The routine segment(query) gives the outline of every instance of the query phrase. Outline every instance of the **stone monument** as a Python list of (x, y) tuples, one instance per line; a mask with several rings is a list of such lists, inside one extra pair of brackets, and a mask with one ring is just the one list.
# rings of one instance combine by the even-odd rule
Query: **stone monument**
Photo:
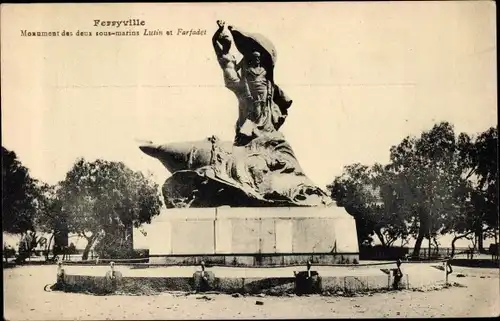
[[(313, 253), (328, 254), (327, 262), (343, 261), (344, 257), (357, 258), (358, 248), (354, 219), (341, 208), (336, 207), (327, 193), (313, 183), (305, 174), (296, 158), (292, 148), (279, 130), (287, 118), (289, 109), (293, 102), (274, 80), (274, 69), (277, 59), (277, 52), (272, 42), (262, 35), (243, 31), (217, 20), (218, 27), (211, 40), (220, 66), (223, 72), (225, 87), (232, 91), (237, 98), (239, 115), (235, 125), (235, 135), (233, 141), (224, 141), (215, 136), (198, 141), (172, 143), (161, 145), (151, 143), (140, 146), (141, 150), (148, 155), (158, 159), (172, 174), (163, 185), (162, 191), (167, 209), (156, 226), (163, 222), (163, 231), (149, 232), (154, 234), (170, 232), (169, 240), (154, 245), (159, 250), (149, 254), (177, 256), (189, 261), (190, 257), (212, 255), (227, 263), (227, 256), (232, 255), (232, 263), (261, 264), (263, 255), (269, 258), (268, 262), (306, 262)], [(256, 246), (239, 246), (237, 237), (243, 240), (260, 240)], [(233, 45), (243, 57), (239, 63), (229, 51)], [(307, 233), (312, 241), (293, 242), (303, 238), (302, 233)], [(193, 222), (180, 236), (179, 231), (187, 226), (185, 222)], [(271, 234), (275, 241), (262, 241)], [(252, 228), (249, 219), (260, 222)], [(288, 255), (295, 257), (290, 260), (282, 259)], [(341, 236), (333, 230), (343, 231)], [(162, 244), (169, 244), (164, 251)], [(242, 256), (253, 258), (245, 261)]]

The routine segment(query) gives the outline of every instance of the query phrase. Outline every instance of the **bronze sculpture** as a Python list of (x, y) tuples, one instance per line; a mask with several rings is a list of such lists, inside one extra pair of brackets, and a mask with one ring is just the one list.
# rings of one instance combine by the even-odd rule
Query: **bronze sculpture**
[[(163, 186), (163, 194), (167, 208), (172, 207), (261, 206), (324, 206), (332, 203), (328, 195), (307, 178), (296, 159), (291, 147), (286, 141), (279, 129), (287, 117), (292, 101), (274, 81), (274, 66), (276, 62), (276, 50), (270, 41), (261, 35), (247, 33), (230, 26), (226, 27), (225, 22), (217, 21), (219, 27), (212, 38), (212, 43), (220, 65), (223, 71), (225, 86), (235, 94), (238, 100), (239, 115), (235, 128), (235, 137), (233, 142), (221, 141), (215, 136), (196, 142), (187, 142), (162, 145), (146, 144), (139, 147), (147, 154), (160, 160), (165, 167), (172, 173)], [(232, 43), (244, 58), (239, 62), (229, 53)]]

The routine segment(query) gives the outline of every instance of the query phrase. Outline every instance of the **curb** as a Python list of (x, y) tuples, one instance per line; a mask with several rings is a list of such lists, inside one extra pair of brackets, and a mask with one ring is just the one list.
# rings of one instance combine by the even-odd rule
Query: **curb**
[[(316, 274), (309, 278), (305, 275), (300, 273), (293, 277), (250, 278), (230, 277), (216, 277), (207, 272), (207, 277), (203, 280), (201, 272), (197, 272), (191, 277), (117, 277), (113, 279), (108, 276), (66, 275), (60, 281), (62, 285), (60, 289), (66, 292), (86, 292), (100, 294), (104, 293), (151, 294), (171, 291), (194, 292), (202, 292), (213, 291), (223, 293), (257, 294), (261, 293), (274, 295), (297, 294), (320, 294), (324, 292), (338, 293), (336, 292), (350, 293), (372, 292), (378, 290), (394, 289), (393, 284), (395, 279), (393, 275), (365, 276), (322, 277)], [(397, 289), (410, 289), (409, 278), (406, 273), (400, 280)]]

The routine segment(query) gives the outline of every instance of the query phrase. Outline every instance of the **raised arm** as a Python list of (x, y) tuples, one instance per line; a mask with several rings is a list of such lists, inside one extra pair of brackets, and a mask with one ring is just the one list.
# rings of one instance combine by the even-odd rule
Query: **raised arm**
[(222, 31), (222, 28), (219, 28), (214, 34), (212, 38), (212, 43), (217, 57), (220, 57), (222, 54), (222, 47), (218, 41), (218, 39)]
[(221, 20), (217, 20), (218, 29), (214, 34), (212, 38), (212, 40), (213, 46), (217, 56), (219, 57), (223, 55), (224, 53), (223, 51), (224, 49), (222, 45), (218, 40), (220, 37), (225, 25), (225, 22)]

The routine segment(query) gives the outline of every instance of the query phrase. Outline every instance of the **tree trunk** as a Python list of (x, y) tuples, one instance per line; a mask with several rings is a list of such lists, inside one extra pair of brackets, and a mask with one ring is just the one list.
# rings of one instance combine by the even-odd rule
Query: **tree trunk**
[(87, 260), (88, 258), (89, 252), (97, 236), (97, 233), (93, 233), (91, 237), (86, 237), (88, 243), (87, 244), (83, 252), (82, 256), (82, 260)]
[(451, 244), (452, 249), (451, 252), (450, 257), (453, 258), (455, 253), (455, 242), (459, 239), (466, 237), (472, 233), (473, 232), (468, 232), (468, 233), (454, 237)]
[(423, 209), (419, 209), (419, 220), (420, 218), (419, 226), (419, 230), (417, 238), (415, 244), (412, 256), (417, 259), (419, 256), (422, 243), (425, 236), (428, 235), (429, 230), (428, 221), (423, 212)]
[(383, 235), (380, 230), (376, 230), (374, 231), (377, 236), (379, 239), (383, 247), (387, 247), (385, 240), (383, 236)]
[(393, 238), (393, 239), (388, 240), (386, 244), (387, 244), (387, 247), (392, 247), (397, 240), (397, 238)]
[(37, 237), (36, 232), (32, 232), (30, 235), (29, 241), (28, 244), (28, 259), (32, 258), (31, 257), (31, 254), (34, 253), (35, 248), (39, 245), (38, 244), (40, 237), (38, 240)]
[(479, 226), (476, 231), (477, 241), (477, 248), (480, 254), (484, 252), (483, 237), (483, 231), (481, 226)]
[(419, 232), (419, 234), (417, 237), (414, 248), (412, 256), (416, 258), (420, 257), (419, 256), (422, 243), (422, 242), (424, 238), (424, 234)]
[(413, 252), (413, 257), (418, 258), (420, 253), (422, 243), (425, 236), (428, 232), (427, 231), (426, 223), (425, 225), (424, 222), (421, 221), (420, 223), (418, 235), (416, 240)]
[(436, 239), (437, 238), (433, 238), (434, 244), (435, 242), (436, 250), (436, 256), (440, 255), (439, 254), (439, 245)]
[(456, 237), (452, 240), (451, 247), (452, 248), (451, 251), (450, 257), (453, 258), (455, 253), (455, 244), (456, 240), (460, 239), (457, 237)]
[(431, 240), (432, 242), (431, 237), (429, 233), (428, 238), (428, 258), (430, 261), (431, 257)]
[(48, 242), (47, 243), (45, 256), (45, 260), (47, 261), (49, 260), (50, 246), (54, 237), (54, 233), (53, 233), (50, 238)]
[(27, 241), (27, 257), (30, 258), (34, 247), (33, 244), (35, 239), (35, 243), (36, 241), (36, 233), (34, 236), (32, 232), (32, 234), (29, 234)]

